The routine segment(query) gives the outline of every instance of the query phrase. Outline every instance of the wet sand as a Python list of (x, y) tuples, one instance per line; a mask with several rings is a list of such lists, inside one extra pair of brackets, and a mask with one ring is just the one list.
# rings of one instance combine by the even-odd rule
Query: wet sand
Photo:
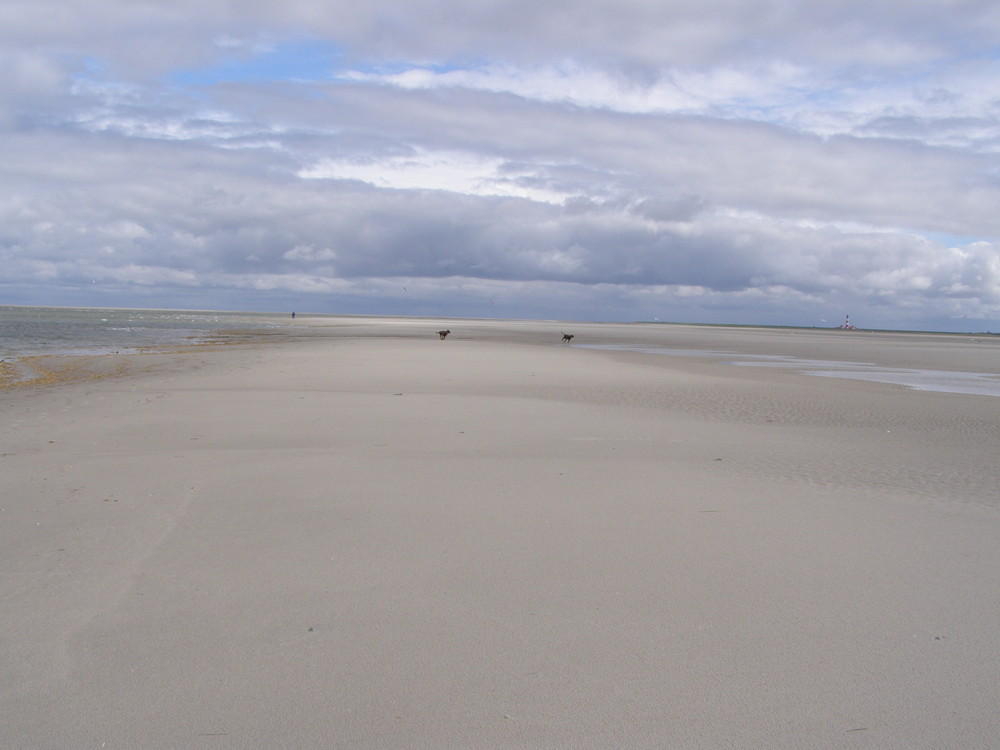
[(559, 343), (563, 329), (579, 344), (649, 345), (996, 373), (1000, 351), (996, 337), (673, 326), (299, 317), (293, 327), (227, 346), (203, 346), (168, 354), (94, 358), (70, 376), (0, 390), (0, 633), (0, 744), (11, 747), (676, 748), (986, 748), (1000, 742), (1000, 601), (995, 590), (1000, 571), (1000, 397), (914, 391), (890, 384), (815, 377), (784, 369), (733, 367), (716, 358), (592, 350)]

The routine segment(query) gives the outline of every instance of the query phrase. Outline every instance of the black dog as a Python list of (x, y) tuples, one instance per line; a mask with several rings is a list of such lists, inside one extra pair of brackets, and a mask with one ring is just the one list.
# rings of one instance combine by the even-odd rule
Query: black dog
[(451, 333), (450, 329), (448, 330), (442, 330), (437, 332), (441, 340), (443, 340)]
[(562, 336), (562, 341), (565, 342), (569, 343), (574, 338), (574, 334), (569, 334), (563, 333)]

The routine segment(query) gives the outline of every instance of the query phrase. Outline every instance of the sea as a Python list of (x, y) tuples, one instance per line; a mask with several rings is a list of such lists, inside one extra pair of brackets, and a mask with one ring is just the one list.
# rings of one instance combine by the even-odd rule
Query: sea
[(165, 348), (181, 344), (192, 344), (212, 338), (218, 331), (228, 329), (261, 329), (281, 327), (283, 315), (276, 313), (133, 309), (117, 309), (54, 307), (0, 306), (0, 360), (11, 360), (21, 357), (51, 354), (70, 355), (94, 355)]

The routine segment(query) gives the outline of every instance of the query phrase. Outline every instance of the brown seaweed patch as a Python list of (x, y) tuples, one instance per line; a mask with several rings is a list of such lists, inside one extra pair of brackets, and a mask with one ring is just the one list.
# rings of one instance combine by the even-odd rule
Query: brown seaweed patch
[(0, 389), (42, 386), (86, 380), (95, 380), (122, 375), (127, 372), (123, 357), (119, 355), (39, 355), (0, 363)]

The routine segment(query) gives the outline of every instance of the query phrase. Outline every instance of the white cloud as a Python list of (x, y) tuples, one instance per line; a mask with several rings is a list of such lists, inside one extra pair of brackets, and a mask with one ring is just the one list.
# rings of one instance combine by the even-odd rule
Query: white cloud
[(414, 154), (361, 161), (354, 159), (324, 159), (298, 173), (303, 179), (324, 179), (359, 180), (381, 188), (397, 189), (440, 190), (479, 196), (519, 197), (542, 202), (560, 204), (573, 195), (535, 188), (525, 183), (535, 176), (530, 170), (509, 166), (501, 159), (453, 151), (431, 151), (427, 149), (417, 149)]

